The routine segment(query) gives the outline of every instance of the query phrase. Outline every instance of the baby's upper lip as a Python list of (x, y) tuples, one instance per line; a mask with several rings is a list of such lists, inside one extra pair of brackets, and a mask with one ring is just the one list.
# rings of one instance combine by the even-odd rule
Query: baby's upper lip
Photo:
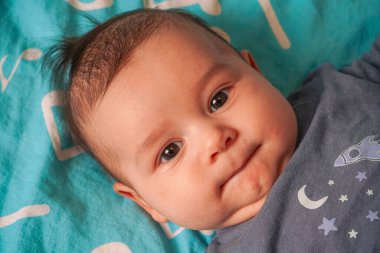
[(255, 145), (247, 154), (244, 158), (239, 164), (241, 165), (235, 168), (234, 167), (233, 173), (225, 180), (221, 186), (222, 187), (223, 187), (225, 183), (226, 183), (237, 174), (244, 170), (247, 164), (254, 155), (259, 147), (261, 145)]

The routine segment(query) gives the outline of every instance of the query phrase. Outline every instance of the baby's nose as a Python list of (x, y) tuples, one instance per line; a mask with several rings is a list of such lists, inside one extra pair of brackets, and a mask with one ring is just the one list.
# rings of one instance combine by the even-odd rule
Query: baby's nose
[(211, 164), (215, 162), (222, 153), (227, 151), (234, 143), (235, 142), (237, 137), (237, 133), (234, 129), (227, 127), (218, 127), (207, 137), (205, 139), (206, 148), (206, 152), (205, 154), (207, 157), (208, 163)]
[(216, 160), (218, 155), (222, 152), (226, 150), (231, 145), (233, 141), (232, 137), (227, 137), (227, 139), (223, 142), (221, 142), (225, 144), (221, 146), (220, 151), (216, 151), (212, 153), (211, 151), (211, 154), (210, 159), (211, 163), (214, 163)]

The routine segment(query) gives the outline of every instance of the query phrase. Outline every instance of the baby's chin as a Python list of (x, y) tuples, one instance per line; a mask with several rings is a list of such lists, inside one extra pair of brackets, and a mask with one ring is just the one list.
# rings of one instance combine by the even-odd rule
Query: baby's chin
[(243, 207), (235, 211), (231, 212), (225, 211), (226, 213), (222, 214), (222, 213), (219, 214), (213, 213), (214, 216), (212, 217), (202, 219), (198, 219), (198, 221), (202, 220), (206, 222), (202, 223), (195, 224), (197, 223), (184, 224), (183, 228), (184, 227), (191, 229), (198, 230), (209, 230), (220, 229), (242, 223), (256, 216), (259, 212), (263, 206), (268, 195), (266, 194), (253, 203), (249, 205)]
[(217, 229), (223, 228), (239, 224), (244, 222), (258, 215), (264, 204), (268, 195), (269, 194), (265, 194), (258, 200), (251, 204), (239, 209), (231, 215), (219, 225), (218, 224)]
[[(217, 228), (222, 228), (239, 224), (248, 220), (258, 215), (260, 211), (264, 205), (267, 198), (274, 184), (283, 170), (281, 167), (277, 173), (263, 173), (258, 177), (254, 170), (247, 174), (240, 183), (241, 190), (241, 194), (235, 193), (233, 197), (243, 199), (241, 198), (246, 198), (246, 202), (240, 203), (242, 206), (235, 210), (218, 225)], [(243, 194), (248, 192), (251, 193), (247, 195)]]

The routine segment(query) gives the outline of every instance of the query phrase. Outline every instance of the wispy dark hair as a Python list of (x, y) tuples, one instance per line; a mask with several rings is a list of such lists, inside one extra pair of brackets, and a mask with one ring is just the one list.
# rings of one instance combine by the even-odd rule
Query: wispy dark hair
[(45, 55), (43, 61), (43, 71), (51, 70), (53, 84), (68, 84), (66, 95), (65, 114), (67, 122), (77, 143), (92, 154), (105, 168), (109, 173), (115, 177), (111, 170), (112, 166), (117, 166), (116, 159), (93, 140), (89, 138), (86, 132), (94, 106), (105, 94), (112, 80), (122, 67), (126, 66), (133, 55), (134, 51), (155, 33), (168, 27), (175, 27), (184, 22), (189, 22), (200, 27), (205, 31), (210, 33), (229, 45), (218, 33), (214, 31), (201, 19), (187, 12), (177, 9), (164, 10), (156, 9), (138, 9), (118, 15), (99, 25), (82, 36), (78, 37), (64, 37), (52, 46)]

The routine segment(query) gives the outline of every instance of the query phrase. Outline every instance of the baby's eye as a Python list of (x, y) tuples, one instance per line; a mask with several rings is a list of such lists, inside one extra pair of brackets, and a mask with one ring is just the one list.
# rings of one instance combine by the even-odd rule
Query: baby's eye
[(214, 112), (218, 110), (219, 108), (223, 106), (228, 99), (228, 95), (229, 95), (230, 88), (224, 88), (216, 93), (212, 98), (210, 102), (210, 106), (211, 112)]
[(164, 148), (160, 156), (160, 163), (168, 161), (172, 159), (179, 153), (180, 149), (182, 146), (182, 142), (178, 141), (168, 144), (165, 148)]

